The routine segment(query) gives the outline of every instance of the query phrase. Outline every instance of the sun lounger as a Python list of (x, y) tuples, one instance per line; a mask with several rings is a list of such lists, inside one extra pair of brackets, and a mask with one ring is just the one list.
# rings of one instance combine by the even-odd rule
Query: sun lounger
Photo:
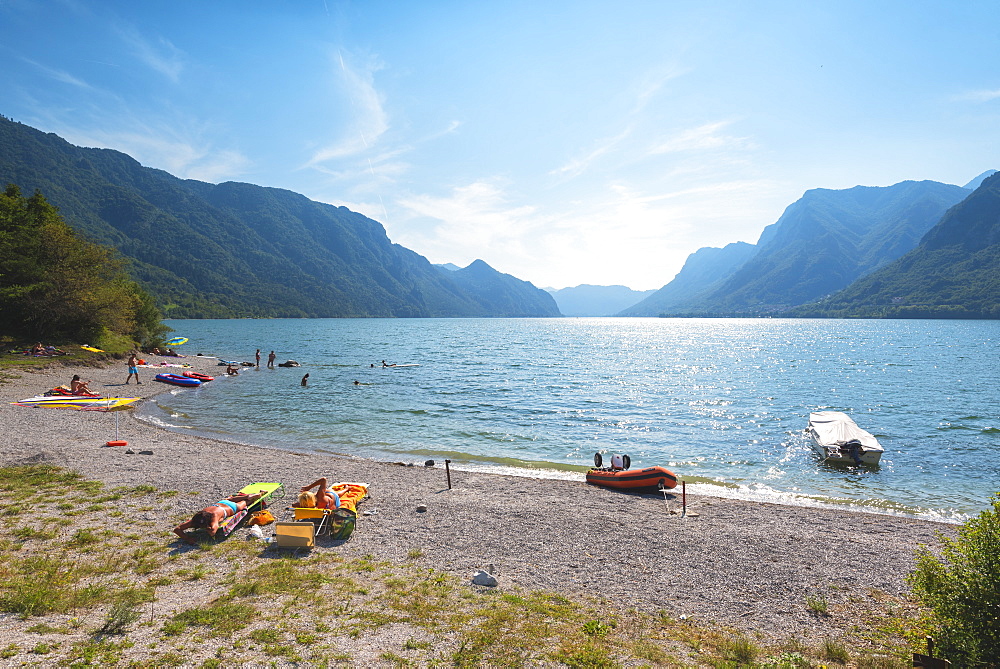
[(253, 512), (267, 507), (267, 502), (279, 492), (282, 488), (282, 483), (253, 483), (240, 490), (239, 493), (243, 494), (252, 495), (264, 490), (266, 494), (242, 510), (227, 519), (224, 523), (220, 525), (219, 530), (224, 537), (232, 533), (247, 516)]

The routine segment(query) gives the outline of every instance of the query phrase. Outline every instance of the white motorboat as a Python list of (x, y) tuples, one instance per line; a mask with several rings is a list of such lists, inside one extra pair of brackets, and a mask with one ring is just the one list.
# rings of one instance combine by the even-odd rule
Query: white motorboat
[(878, 465), (884, 449), (873, 435), (862, 429), (845, 413), (834, 411), (820, 411), (810, 413), (807, 430), (815, 448), (826, 462), (835, 463)]

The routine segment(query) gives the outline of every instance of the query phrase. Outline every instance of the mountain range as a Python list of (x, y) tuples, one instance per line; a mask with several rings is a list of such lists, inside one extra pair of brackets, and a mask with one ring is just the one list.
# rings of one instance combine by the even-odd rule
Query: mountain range
[(441, 317), (558, 316), (559, 310), (551, 295), (529, 283), (501, 273), (480, 260), (451, 273), (434, 266), (424, 257), (390, 241), (380, 223), (345, 208), (315, 202), (291, 191), (232, 182), (217, 184), (179, 179), (163, 171), (145, 167), (127, 155), (114, 150), (77, 147), (56, 136), (0, 116), (0, 182), (17, 184), (26, 195), (38, 190), (59, 209), (66, 222), (92, 240), (114, 247), (127, 259), (129, 273), (155, 298), (166, 317)]
[(941, 318), (1000, 318), (1000, 174), (993, 174), (959, 204), (951, 208), (923, 238), (915, 248), (887, 266), (860, 279), (844, 290), (816, 303), (793, 310), (789, 315), (808, 316)]
[(562, 315), (577, 317), (594, 317), (613, 316), (646, 298), (656, 291), (651, 290), (643, 291), (636, 291), (622, 285), (605, 286), (582, 284), (577, 286), (560, 289), (545, 289), (554, 297)]
[(423, 256), (390, 241), (382, 224), (346, 208), (319, 203), (291, 191), (233, 182), (217, 184), (181, 179), (141, 164), (120, 151), (77, 147), (58, 137), (0, 116), (0, 183), (16, 183), (26, 195), (37, 190), (58, 207), (66, 222), (90, 239), (116, 248), (126, 260), (129, 273), (154, 297), (166, 317), (500, 317), (595, 316), (729, 316), (1000, 317), (1000, 177), (989, 170), (963, 187), (930, 181), (905, 181), (891, 186), (809, 190), (761, 233), (756, 245), (738, 241), (721, 248), (703, 248), (689, 256), (681, 271), (660, 290), (640, 292), (621, 286), (580, 286), (547, 292), (478, 260), (463, 269), (451, 264), (433, 265)]
[(930, 181), (906, 181), (887, 187), (858, 187), (842, 190), (814, 189), (788, 207), (778, 221), (764, 229), (756, 245), (737, 243), (721, 248), (704, 248), (691, 255), (675, 279), (646, 299), (620, 313), (627, 316), (684, 315), (730, 316), (793, 315), (793, 308), (824, 300), (913, 250), (926, 236), (933, 237), (947, 211), (972, 195), (970, 189), (981, 183), (989, 172), (963, 187)]

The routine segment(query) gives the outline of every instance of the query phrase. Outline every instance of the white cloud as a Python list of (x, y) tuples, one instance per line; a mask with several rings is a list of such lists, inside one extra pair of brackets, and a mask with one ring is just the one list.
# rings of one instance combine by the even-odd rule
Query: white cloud
[(657, 288), (669, 282), (690, 253), (705, 245), (723, 245), (737, 240), (747, 228), (759, 230), (772, 220), (762, 220), (769, 215), (753, 205), (760, 192), (774, 189), (769, 183), (737, 180), (652, 193), (624, 181), (611, 182), (555, 212), (512, 204), (499, 182), (479, 181), (452, 190), (445, 196), (418, 195), (395, 202), (407, 211), (407, 218), (391, 227), (392, 240), (428, 257), (433, 262), (452, 262), (463, 266), (480, 257), (496, 269), (542, 286), (565, 287), (581, 283), (622, 284), (638, 289)]
[(632, 132), (632, 128), (628, 127), (616, 136), (606, 138), (597, 142), (595, 147), (585, 155), (575, 158), (549, 173), (554, 176), (571, 179), (582, 174), (598, 159), (609, 154), (619, 147), (622, 142), (627, 139)]
[(47, 76), (57, 81), (81, 88), (86, 89), (92, 89), (90, 85), (82, 80), (75, 77), (67, 72), (46, 66), (33, 60), (24, 57), (20, 57), (21, 60), (40, 70)]
[(180, 178), (196, 179), (213, 183), (236, 179), (250, 167), (251, 161), (238, 151), (218, 149), (204, 138), (210, 133), (197, 129), (185, 135), (176, 127), (133, 126), (119, 126), (113, 130), (83, 130), (68, 128), (57, 132), (72, 143), (84, 146), (113, 149), (128, 154), (144, 165), (156, 167)]
[(683, 71), (673, 66), (669, 66), (663, 70), (650, 73), (636, 84), (632, 93), (633, 105), (624, 117), (624, 130), (595, 141), (593, 147), (548, 173), (562, 179), (571, 179), (579, 176), (588, 170), (597, 161), (622, 149), (629, 138), (636, 134), (636, 128), (643, 123), (644, 112), (667, 82), (681, 75)]
[(1000, 98), (1000, 89), (995, 89), (991, 90), (987, 89), (979, 89), (981, 90), (968, 91), (957, 96), (956, 99), (960, 101), (985, 102), (989, 102)]
[(339, 68), (335, 69), (336, 75), (351, 103), (352, 117), (349, 123), (349, 127), (338, 140), (316, 151), (306, 164), (307, 167), (317, 167), (329, 161), (360, 154), (376, 144), (389, 127), (388, 117), (383, 107), (383, 100), (374, 83), (374, 75), (381, 67), (378, 63), (371, 61), (361, 68), (355, 69), (349, 66), (341, 51), (338, 55)]
[(720, 132), (732, 123), (727, 121), (707, 123), (682, 131), (658, 143), (649, 149), (648, 153), (651, 155), (699, 151), (726, 149), (745, 150), (753, 147), (752, 142), (746, 138), (725, 135)]
[(129, 26), (119, 29), (119, 34), (124, 41), (128, 43), (139, 60), (174, 83), (178, 82), (184, 66), (184, 54), (165, 38), (157, 38), (153, 41), (148, 40), (135, 29)]
[(504, 192), (493, 183), (480, 181), (455, 188), (448, 197), (421, 195), (396, 200), (396, 204), (407, 210), (411, 216), (434, 220), (433, 233), (421, 241), (428, 253), (452, 251), (471, 261), (488, 249), (502, 253), (516, 253), (522, 248), (527, 234), (537, 229), (541, 222), (534, 218), (535, 208), (528, 206), (512, 207), (506, 202)]

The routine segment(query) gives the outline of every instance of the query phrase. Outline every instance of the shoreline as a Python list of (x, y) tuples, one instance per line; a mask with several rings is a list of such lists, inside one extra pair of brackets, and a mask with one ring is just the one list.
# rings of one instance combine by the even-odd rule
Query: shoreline
[[(766, 487), (762, 490), (736, 484), (720, 483), (707, 479), (678, 476), (686, 481), (688, 495), (776, 505), (821, 509), (837, 512), (892, 516), (948, 525), (958, 527), (976, 514), (955, 512), (958, 516), (945, 516), (934, 510), (917, 511), (882, 499), (883, 506), (855, 499), (827, 497), (781, 491)], [(438, 468), (443, 467), (443, 459), (407, 454), (392, 459), (365, 455), (355, 455), (337, 450), (334, 445), (327, 448), (294, 448), (242, 439), (240, 435), (215, 436), (204, 426), (196, 428), (171, 424), (147, 413), (137, 419), (153, 427), (183, 435), (242, 446), (308, 455), (334, 456), (364, 459), (383, 464), (424, 466), (421, 458), (434, 460)], [(490, 463), (488, 457), (485, 461), (451, 462), (451, 471), (482, 475), (491, 475), (555, 481), (581, 482), (589, 467), (537, 461), (525, 461), (523, 466)], [(682, 490), (680, 481), (671, 494), (680, 495)], [(411, 457), (413, 461), (401, 462), (400, 457)], [(471, 460), (477, 456), (466, 454)]]
[[(858, 606), (875, 605), (881, 596), (902, 597), (908, 592), (904, 577), (912, 569), (918, 545), (937, 545), (937, 532), (954, 535), (956, 525), (895, 515), (769, 503), (688, 493), (688, 516), (680, 517), (680, 488), (667, 495), (627, 495), (575, 481), (477, 472), (452, 468), (450, 490), (443, 467), (405, 466), (347, 455), (321, 454), (234, 443), (167, 429), (137, 419), (130, 410), (118, 412), (118, 433), (135, 453), (103, 444), (115, 437), (115, 418), (107, 413), (20, 407), (9, 404), (67, 382), (74, 372), (92, 380), (91, 388), (104, 395), (153, 397), (173, 388), (153, 381), (156, 369), (140, 368), (143, 386), (123, 385), (127, 372), (124, 359), (102, 368), (60, 366), (25, 373), (0, 387), (4, 430), (0, 436), (0, 465), (51, 464), (69, 468), (110, 487), (144, 484), (181, 493), (165, 499), (153, 513), (160, 529), (151, 536), (173, 546), (172, 527), (191, 512), (254, 481), (280, 481), (286, 485), (286, 498), (273, 507), (281, 511), (298, 487), (320, 476), (370, 483), (370, 497), (359, 510), (378, 513), (360, 516), (354, 537), (340, 547), (315, 549), (403, 562), (411, 551), (420, 550), (420, 564), (468, 579), (475, 571), (491, 567), (502, 588), (542, 589), (570, 596), (602, 598), (629, 607), (738, 628), (774, 637), (824, 638), (856, 628)], [(191, 364), (194, 371), (221, 372), (214, 358), (192, 356), (164, 361)], [(810, 612), (805, 600), (821, 594), (829, 600), (831, 616), (820, 618)]]

